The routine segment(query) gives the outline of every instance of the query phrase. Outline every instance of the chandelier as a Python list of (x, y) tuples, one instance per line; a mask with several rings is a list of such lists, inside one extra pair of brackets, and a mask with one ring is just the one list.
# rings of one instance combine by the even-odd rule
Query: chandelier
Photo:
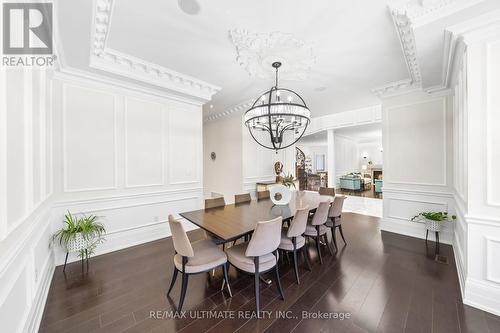
[(310, 121), (310, 112), (305, 102), (300, 95), (292, 90), (278, 87), (278, 72), (281, 62), (275, 62), (271, 65), (276, 71), (276, 79), (275, 86), (261, 95), (246, 112), (244, 117), (244, 121), (253, 139), (260, 145), (268, 149), (278, 150), (287, 148), (297, 142), (303, 135)]

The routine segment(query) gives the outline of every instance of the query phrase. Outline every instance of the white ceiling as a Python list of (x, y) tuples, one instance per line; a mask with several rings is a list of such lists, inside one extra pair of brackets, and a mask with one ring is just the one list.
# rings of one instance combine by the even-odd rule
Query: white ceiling
[[(177, 1), (157, 0), (132, 1), (128, 0), (96, 0), (97, 4), (110, 4), (112, 9), (106, 44), (106, 48), (203, 80), (222, 88), (204, 108), (205, 116), (221, 112), (257, 96), (273, 84), (272, 80), (253, 77), (238, 63), (236, 49), (229, 37), (229, 30), (244, 29), (252, 33), (284, 32), (311, 47), (314, 59), (308, 78), (302, 81), (282, 81), (281, 85), (296, 90), (308, 103), (313, 117), (378, 104), (380, 99), (370, 91), (374, 87), (409, 78), (409, 74), (398, 36), (386, 0), (315, 1), (293, 0), (246, 1), (238, 0), (181, 0)], [(111, 74), (89, 67), (94, 23), (93, 13), (95, 9), (92, 1), (84, 0), (58, 1), (56, 8), (59, 35), (62, 42), (65, 61), (68, 67), (99, 73), (118, 78), (117, 74)], [(424, 85), (431, 86), (439, 83), (443, 61), (442, 42), (445, 27), (464, 20), (468, 17), (500, 7), (500, 0), (485, 0), (472, 7), (415, 29), (415, 41), (422, 50), (418, 58), (421, 68)], [(270, 58), (275, 54), (276, 60), (289, 59), (288, 51), (281, 53), (273, 49)], [(187, 14), (180, 7), (196, 12), (196, 3), (200, 6), (196, 15)], [(423, 0), (395, 0), (396, 5)], [(463, 0), (445, 0), (450, 2)]]

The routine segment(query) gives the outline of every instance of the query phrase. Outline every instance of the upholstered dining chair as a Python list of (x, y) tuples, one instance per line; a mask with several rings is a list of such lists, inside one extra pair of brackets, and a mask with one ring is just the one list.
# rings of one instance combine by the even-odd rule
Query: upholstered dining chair
[(337, 247), (335, 230), (338, 228), (343, 241), (346, 246), (347, 244), (343, 234), (341, 222), (341, 217), (343, 206), (344, 201), (346, 198), (346, 196), (336, 196), (329, 210), (328, 219), (325, 225), (331, 230), (332, 237), (332, 241), (337, 252), (338, 247)]
[(224, 197), (216, 197), (218, 198), (213, 198), (205, 199), (205, 209), (215, 208), (225, 206), (225, 202)]
[(293, 253), (293, 259), (296, 281), (298, 285), (300, 282), (298, 271), (298, 263), (297, 254), (298, 250), (301, 250), (308, 268), (308, 270), (311, 270), (310, 262), (305, 245), (305, 239), (302, 235), (305, 231), (308, 219), (309, 213), (309, 206), (297, 210), (293, 219), (289, 227), (282, 229), (281, 240), (279, 247), (280, 250)]
[(181, 223), (175, 219), (172, 215), (169, 215), (169, 224), (171, 232), (175, 251), (174, 260), (174, 269), (171, 283), (167, 292), (168, 297), (176, 281), (179, 271), (182, 275), (182, 283), (179, 304), (176, 310), (181, 311), (184, 301), (187, 289), (189, 275), (212, 271), (216, 267), (222, 266), (224, 274), (224, 280), (230, 296), (232, 296), (228, 278), (228, 263), (226, 253), (222, 250), (210, 240), (205, 239), (190, 243), (187, 235)]
[(319, 194), (322, 195), (335, 196), (335, 188), (321, 187), (319, 189)]
[[(208, 209), (221, 207), (225, 206), (225, 201), (224, 197), (216, 197), (218, 198), (213, 198), (205, 199), (205, 209)], [(208, 239), (210, 239), (218, 245), (223, 244), (223, 248), (224, 246), (223, 242), (220, 238), (213, 234), (207, 231), (203, 231)]]
[(235, 204), (246, 203), (251, 201), (251, 198), (250, 193), (246, 193), (242, 194), (236, 194), (235, 197)]
[(284, 296), (280, 280), (278, 266), (278, 255), (277, 250), (280, 243), (282, 223), (282, 218), (281, 216), (271, 220), (258, 222), (250, 241), (233, 246), (226, 251), (229, 263), (239, 270), (246, 273), (254, 274), (256, 312), (258, 317), (260, 317), (260, 275), (273, 269), (274, 267), (277, 288), (282, 299), (284, 300)]
[(321, 252), (321, 238), (323, 237), (326, 244), (329, 250), (331, 255), (333, 255), (333, 251), (329, 245), (326, 234), (328, 229), (325, 224), (327, 220), (330, 206), (330, 201), (326, 201), (320, 203), (314, 214), (308, 223), (307, 222), (305, 233), (304, 231), (304, 236), (315, 239), (319, 259), (321, 264), (323, 263)]
[(259, 200), (263, 199), (267, 199), (270, 198), (270, 191), (268, 190), (264, 190), (266, 191), (258, 191), (257, 194), (257, 199)]

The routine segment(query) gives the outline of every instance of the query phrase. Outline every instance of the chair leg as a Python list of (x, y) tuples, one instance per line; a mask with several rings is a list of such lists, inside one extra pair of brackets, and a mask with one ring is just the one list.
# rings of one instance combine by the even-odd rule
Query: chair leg
[(336, 241), (336, 232), (335, 232), (336, 230), (335, 225), (332, 229), (331, 227), (332, 241), (333, 242), (335, 249), (335, 251), (338, 251), (338, 247)]
[(315, 238), (316, 245), (319, 258), (321, 264), (323, 264), (322, 255), (321, 255), (320, 238), (318, 234), (318, 237)]
[(310, 261), (308, 251), (306, 246), (304, 246), (302, 247), (303, 251), (303, 255), (309, 272), (310, 271), (312, 270)]
[(345, 245), (347, 245), (345, 238), (343, 234), (342, 227), (343, 226), (339, 225), (339, 230), (342, 238)]
[[(277, 260), (276, 262), (275, 268), (276, 278), (276, 282), (278, 290), (282, 300), (284, 300), (285, 299), (280, 280), (279, 271), (279, 266)], [(276, 252), (274, 254), (276, 257)], [(296, 260), (296, 256), (294, 256), (295, 258)], [(295, 255), (295, 252), (294, 253)]]
[(184, 301), (188, 283), (188, 274), (184, 273), (182, 273), (182, 285), (180, 299), (178, 309), (178, 311), (181, 311)]
[(223, 265), (224, 279), (227, 286), (228, 294), (229, 292), (230, 297), (232, 297), (232, 293), (229, 282), (228, 273), (228, 269), (229, 263), (226, 263)]
[(171, 283), (167, 292), (167, 296), (169, 295), (172, 289), (175, 284), (178, 273), (178, 271), (176, 267), (174, 267), (174, 271), (172, 277)]
[(254, 278), (255, 290), (255, 296), (256, 308), (257, 318), (260, 318), (260, 297), (259, 299), (260, 293), (260, 282), (259, 263), (259, 259), (258, 257), (254, 257), (255, 274)]
[(334, 254), (334, 253), (327, 238), (327, 234), (326, 233), (323, 235), (324, 241), (325, 239), (325, 244), (327, 247), (331, 256), (335, 255)]
[(293, 259), (295, 275), (297, 284), (300, 284), (300, 282), (298, 270), (298, 262), (297, 255), (296, 242), (296, 238), (294, 237), (292, 238), (293, 248)]

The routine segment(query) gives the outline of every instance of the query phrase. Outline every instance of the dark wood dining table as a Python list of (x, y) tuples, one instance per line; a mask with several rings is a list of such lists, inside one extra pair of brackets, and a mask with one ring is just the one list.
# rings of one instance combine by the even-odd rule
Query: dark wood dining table
[(270, 220), (282, 215), (284, 221), (292, 219), (298, 209), (308, 206), (310, 211), (314, 211), (318, 207), (320, 202), (328, 201), (331, 202), (334, 197), (321, 195), (316, 192), (306, 191), (292, 191), (292, 198), (288, 205), (274, 205), (270, 199), (252, 200), (246, 203), (231, 204), (220, 207), (198, 210), (180, 213), (182, 217), (219, 238), (224, 242), (229, 242), (240, 238), (253, 232), (258, 222)]

